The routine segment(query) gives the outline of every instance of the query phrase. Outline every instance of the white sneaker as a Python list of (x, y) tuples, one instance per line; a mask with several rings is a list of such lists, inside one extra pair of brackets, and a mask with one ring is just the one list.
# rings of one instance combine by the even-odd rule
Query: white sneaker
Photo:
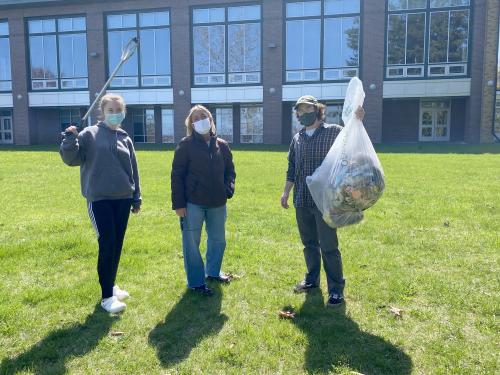
[(121, 302), (131, 296), (129, 294), (127, 291), (120, 289), (116, 284), (113, 288), (113, 296), (116, 296)]
[(105, 310), (111, 313), (118, 313), (126, 309), (126, 304), (122, 302), (115, 296), (107, 298), (106, 298), (101, 301), (101, 307)]

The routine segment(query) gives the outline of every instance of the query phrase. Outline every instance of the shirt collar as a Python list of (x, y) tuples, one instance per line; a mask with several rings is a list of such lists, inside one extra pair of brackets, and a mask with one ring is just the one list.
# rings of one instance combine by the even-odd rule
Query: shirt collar
[[(299, 132), (300, 135), (302, 136), (306, 135), (306, 127), (302, 127), (302, 128)], [(324, 121), (321, 121), (317, 129), (324, 128)], [(317, 132), (314, 132), (313, 135), (317, 134)]]

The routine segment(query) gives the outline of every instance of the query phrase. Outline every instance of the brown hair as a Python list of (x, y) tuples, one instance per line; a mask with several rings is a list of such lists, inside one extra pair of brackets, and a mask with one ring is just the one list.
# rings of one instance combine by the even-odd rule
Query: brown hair
[(326, 115), (326, 108), (325, 104), (321, 103), (317, 103), (316, 105), (317, 115), (318, 120), (322, 121), (325, 119)]
[(104, 117), (104, 107), (109, 103), (113, 101), (115, 101), (119, 103), (123, 109), (124, 112), (126, 112), (126, 105), (124, 100), (122, 96), (115, 94), (111, 93), (107, 93), (101, 98), (100, 103), (100, 109), (102, 117)]
[(211, 129), (212, 133), (216, 134), (216, 127), (211, 113), (205, 106), (198, 104), (193, 106), (190, 110), (188, 115), (185, 120), (185, 124), (187, 133), (188, 136), (192, 135), (194, 129), (193, 128), (193, 124), (192, 117), (194, 112), (198, 110), (202, 110), (207, 112), (208, 113), (208, 117), (211, 124)]

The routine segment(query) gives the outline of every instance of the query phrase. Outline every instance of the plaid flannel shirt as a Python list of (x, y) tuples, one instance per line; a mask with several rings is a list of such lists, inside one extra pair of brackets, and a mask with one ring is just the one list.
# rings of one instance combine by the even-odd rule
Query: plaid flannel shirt
[(314, 208), (315, 204), (306, 183), (306, 177), (312, 175), (315, 170), (320, 166), (343, 127), (338, 125), (321, 123), (311, 137), (307, 135), (304, 128), (294, 136), (291, 142), (288, 155), (288, 160), (287, 181), (294, 182), (293, 202), (295, 207), (303, 207)]

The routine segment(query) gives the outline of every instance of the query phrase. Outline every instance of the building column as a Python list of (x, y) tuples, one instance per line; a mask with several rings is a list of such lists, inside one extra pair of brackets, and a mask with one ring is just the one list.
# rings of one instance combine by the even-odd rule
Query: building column
[(12, 74), (13, 116), (13, 140), (15, 145), (27, 145), (32, 144), (37, 141), (32, 138), (36, 124), (32, 123), (34, 116), (30, 114), (29, 108), (28, 85), (29, 79), (27, 65), (28, 61), (24, 20), (22, 16), (16, 17), (9, 17), (9, 27), (10, 51), (11, 56)]
[(241, 132), (241, 104), (239, 103), (234, 103), (232, 108), (233, 112), (233, 144), (240, 144), (241, 142), (240, 138)]
[(484, 82), (483, 81), (484, 55), (485, 30), (486, 6), (486, 0), (475, 0), (473, 4), (471, 15), (472, 19), (470, 20), (469, 31), (471, 37), (469, 45), (471, 49), (470, 72), (471, 83), (469, 100), (467, 100), (467, 115), (465, 129), (464, 139), (466, 143), (479, 143), (479, 133), (481, 118), (481, 111), (483, 99)]
[(172, 80), (174, 111), (174, 137), (176, 143), (186, 135), (186, 131), (184, 121), (191, 107), (191, 79), (192, 65), (191, 61), (190, 18), (190, 8), (187, 2), (180, 1), (174, 3), (171, 9), (171, 40), (172, 46), (171, 50), (175, 52), (171, 55), (172, 63)]
[(294, 103), (289, 102), (285, 102), (283, 103), (282, 104), (282, 114), (283, 118), (282, 133), (282, 143), (286, 144), (290, 144), (292, 137), (292, 115), (293, 105)]
[[(384, 54), (385, 36), (385, 1), (364, 1), (362, 9), (361, 36), (361, 63), (360, 79), (362, 79), (366, 95), (364, 102), (364, 108), (366, 112), (364, 121), (364, 125), (373, 143), (380, 143), (382, 140), (382, 121), (383, 99), (384, 64), (385, 58)], [(375, 85), (374, 89), (370, 89), (370, 85)]]
[(155, 143), (157, 144), (161, 144), (162, 142), (162, 107), (159, 105), (155, 105), (154, 108), (155, 128)]
[[(104, 23), (104, 16), (102, 12), (93, 10), (86, 13), (87, 26), (88, 76), (89, 101), (90, 105), (95, 99), (97, 94), (99, 93), (106, 81), (107, 73), (105, 43), (106, 33), (103, 27)], [(92, 124), (96, 124), (101, 117), (101, 113), (98, 104), (91, 114), (91, 118)]]
[(283, 16), (283, 1), (263, 1), (263, 11), (262, 30), (263, 34), (262, 57), (263, 106), (264, 144), (279, 144), (283, 142), (282, 135), (282, 91), (283, 51), (283, 34), (282, 30)]
[(496, 80), (497, 70), (497, 60), (499, 29), (500, 4), (498, 0), (486, 0), (485, 33), (485, 47), (482, 49), (484, 52), (482, 96), (483, 98), (482, 102), (479, 140), (480, 143), (489, 143), (496, 142), (492, 134), (495, 106), (495, 94), (496, 88), (494, 84)]

